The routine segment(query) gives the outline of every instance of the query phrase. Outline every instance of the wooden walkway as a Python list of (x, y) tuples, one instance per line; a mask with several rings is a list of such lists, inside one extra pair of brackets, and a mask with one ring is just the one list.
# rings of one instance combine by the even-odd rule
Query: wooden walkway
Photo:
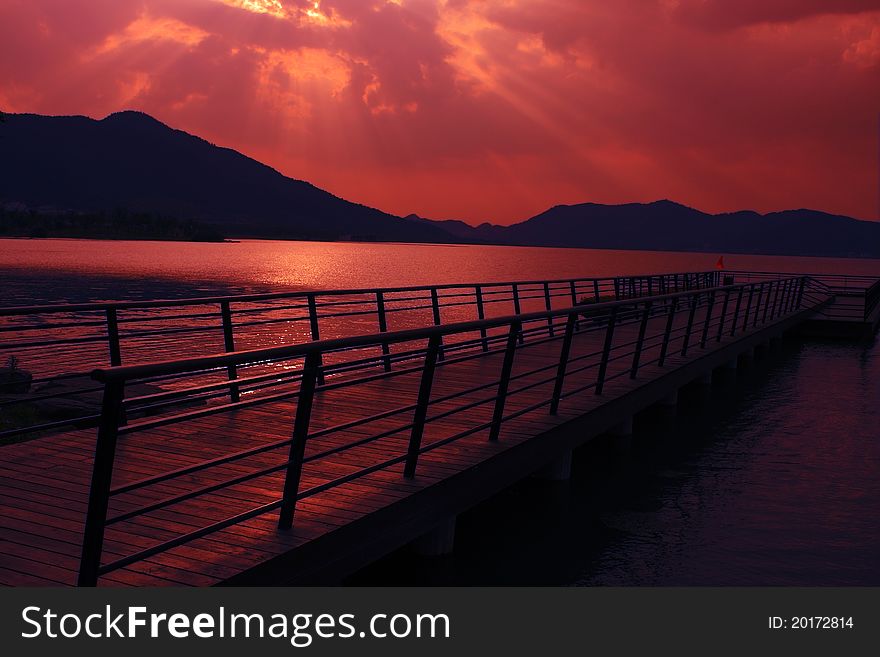
[[(694, 336), (687, 357), (680, 356), (680, 343), (674, 343), (664, 368), (655, 363), (660, 343), (646, 344), (638, 377), (631, 381), (626, 345), (635, 341), (639, 323), (620, 325), (614, 337), (622, 356), (611, 361), (603, 395), (591, 389), (569, 393), (596, 380), (595, 361), (606, 332), (575, 332), (570, 357), (586, 356), (569, 367), (594, 366), (566, 377), (559, 413), (551, 416), (546, 405), (504, 422), (499, 442), (488, 442), (486, 429), (422, 454), (414, 480), (404, 479), (402, 462), (299, 501), (292, 530), (278, 530), (276, 510), (108, 573), (100, 579), (100, 585), (213, 585), (225, 583), (328, 582), (421, 535), (445, 518), (464, 510), (523, 477), (699, 376), (804, 320), (811, 308), (784, 315), (770, 323), (716, 342), (714, 332), (704, 349)], [(73, 585), (76, 580), (95, 444), (95, 430), (89, 429), (50, 436), (0, 448), (0, 583), (7, 585)], [(117, 486), (290, 436), (296, 403), (286, 400), (231, 411), (120, 437), (113, 484)], [(284, 474), (278, 472), (108, 526), (104, 546), (104, 563), (279, 498)], [(400, 429), (378, 440), (306, 462), (300, 491), (406, 452), (409, 430), (394, 416), (309, 440), (305, 457), (385, 431)], [(311, 433), (415, 401), (420, 373), (411, 372), (348, 388), (317, 390), (312, 414)], [(287, 460), (287, 446), (112, 498), (110, 515)], [(527, 342), (516, 351), (511, 390), (533, 386), (509, 396), (506, 413), (549, 399), (560, 352), (561, 332), (553, 339)], [(430, 407), (431, 418), (495, 394), (503, 353), (438, 366), (432, 396), (434, 400), (486, 381), (487, 389)], [(488, 422), (493, 406), (485, 402), (428, 423), (423, 445)], [(662, 333), (663, 316), (650, 319), (648, 334)], [(683, 313), (675, 319), (677, 329), (686, 320)], [(545, 371), (516, 378), (542, 367)]]

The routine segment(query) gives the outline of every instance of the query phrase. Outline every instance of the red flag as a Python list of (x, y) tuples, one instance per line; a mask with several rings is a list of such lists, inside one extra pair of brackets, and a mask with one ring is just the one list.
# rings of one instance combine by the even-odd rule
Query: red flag
[(725, 268), (724, 263), (724, 257), (720, 256), (716, 263), (715, 267), (719, 270), (723, 270)]

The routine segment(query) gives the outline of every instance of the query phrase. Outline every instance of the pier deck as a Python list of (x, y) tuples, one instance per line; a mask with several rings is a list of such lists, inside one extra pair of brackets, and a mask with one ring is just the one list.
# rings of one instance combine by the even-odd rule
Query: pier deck
[[(198, 361), (105, 370), (99, 377), (107, 387), (161, 374), (202, 373), (208, 365), (221, 370), (274, 360), (306, 357), (292, 394), (271, 395), (222, 405), (182, 406), (112, 424), (114, 404), (105, 396), (98, 446), (94, 427), (48, 436), (0, 448), (0, 583), (7, 585), (76, 585), (84, 542), (99, 546), (83, 563), (101, 564), (98, 585), (194, 585), (332, 582), (428, 531), (697, 379), (801, 323), (831, 300), (822, 294), (804, 295), (802, 279), (781, 279), (772, 284), (754, 283), (597, 305), (588, 317), (582, 307), (384, 335), (349, 342), (352, 350), (428, 340), (427, 347), (389, 373), (380, 355), (363, 363), (318, 382), (313, 397), (309, 392), (309, 354), (333, 355), (347, 342), (338, 340), (266, 352), (240, 352)], [(296, 509), (291, 528), (278, 528), (282, 499)], [(110, 436), (109, 486), (100, 484)], [(411, 463), (414, 477), (404, 477), (404, 467)]]

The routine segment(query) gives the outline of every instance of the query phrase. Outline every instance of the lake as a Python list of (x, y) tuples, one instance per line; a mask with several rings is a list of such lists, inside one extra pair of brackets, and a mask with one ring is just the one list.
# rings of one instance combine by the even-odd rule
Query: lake
[[(0, 245), (0, 273), (3, 277), (0, 305), (15, 305), (55, 302), (209, 295), (221, 292), (348, 288), (622, 275), (630, 274), (713, 269), (720, 254), (626, 251), (496, 246), (298, 242), (253, 240), (225, 243), (102, 241), (63, 239), (1, 240)], [(880, 274), (880, 260), (778, 257), (724, 254), (726, 268), (796, 272)]]

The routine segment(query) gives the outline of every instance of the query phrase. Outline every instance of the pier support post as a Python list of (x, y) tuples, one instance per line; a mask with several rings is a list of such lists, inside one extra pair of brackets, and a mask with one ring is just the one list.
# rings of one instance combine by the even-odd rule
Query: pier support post
[(631, 416), (612, 428), (608, 433), (612, 438), (612, 444), (615, 450), (621, 453), (625, 453), (630, 451), (632, 447), (633, 435), (633, 417)]
[(713, 373), (711, 369), (700, 374), (693, 382), (694, 391), (699, 400), (703, 403), (707, 402), (712, 395)]
[(717, 370), (720, 381), (724, 382), (725, 384), (730, 383), (736, 379), (738, 364), (738, 358), (734, 358), (721, 365)]
[(451, 516), (440, 523), (432, 530), (420, 537), (414, 540), (411, 544), (412, 549), (417, 555), (430, 557), (447, 555), (453, 552), (456, 522), (457, 516)]
[(665, 417), (671, 418), (676, 416), (677, 412), (679, 397), (678, 389), (676, 389), (661, 399), (657, 404)]
[(569, 480), (571, 475), (572, 455), (572, 450), (567, 450), (558, 458), (536, 472), (535, 476), (540, 479), (548, 481), (565, 481)]

